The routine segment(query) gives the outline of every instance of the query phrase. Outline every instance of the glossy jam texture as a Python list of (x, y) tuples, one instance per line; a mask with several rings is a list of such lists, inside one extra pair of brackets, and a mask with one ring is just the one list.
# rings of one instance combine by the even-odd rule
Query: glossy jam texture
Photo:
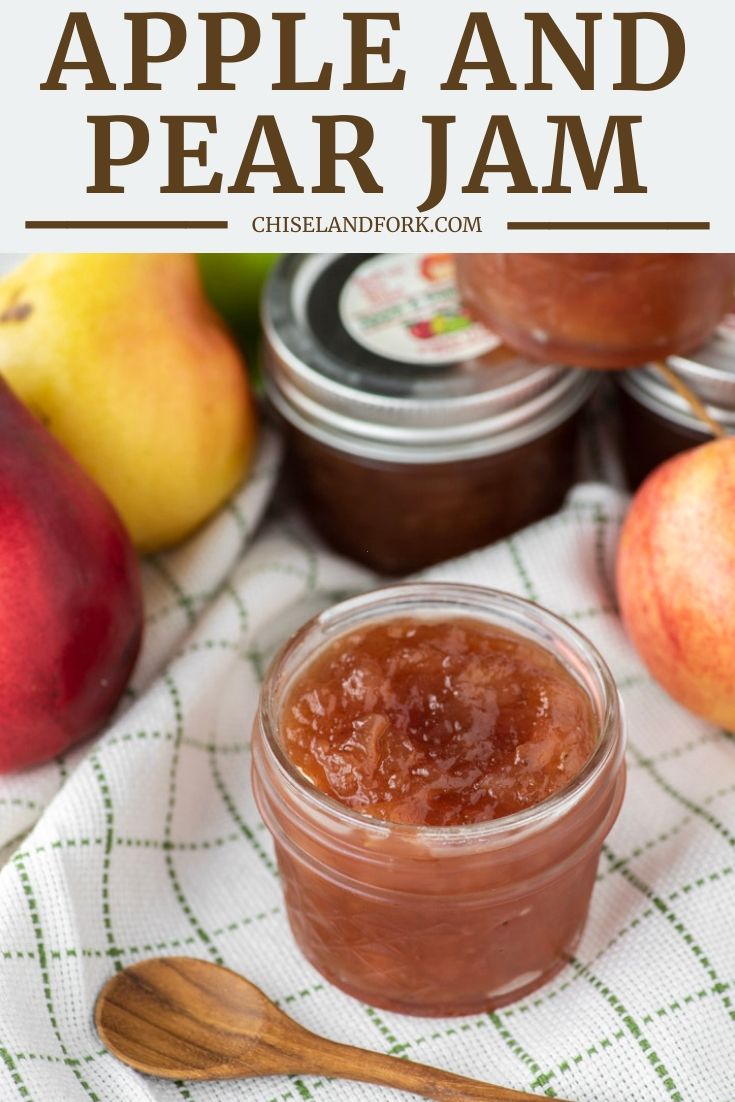
[(540, 803), (567, 786), (581, 770), (595, 749), (596, 727), (591, 701), (580, 685), (552, 654), (529, 640), (475, 619), (433, 621), (404, 618), (366, 626), (341, 638), (320, 653), (292, 685), (282, 716), (282, 737), (288, 757), (317, 788), (353, 809), (392, 823), (438, 826), (467, 825), (505, 816)]

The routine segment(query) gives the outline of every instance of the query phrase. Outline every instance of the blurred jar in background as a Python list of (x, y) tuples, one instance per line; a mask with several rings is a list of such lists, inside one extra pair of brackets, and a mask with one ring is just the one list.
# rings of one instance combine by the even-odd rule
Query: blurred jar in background
[(471, 314), (498, 333), (506, 343), (533, 359), (593, 368), (626, 368), (692, 350), (705, 343), (730, 307), (735, 289), (735, 254), (504, 254), (459, 255), (456, 259), (460, 291)]

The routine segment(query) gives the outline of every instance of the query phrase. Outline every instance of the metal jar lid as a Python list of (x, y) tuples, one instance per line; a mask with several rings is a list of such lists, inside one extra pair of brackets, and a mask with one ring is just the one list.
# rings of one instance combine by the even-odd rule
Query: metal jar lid
[(285, 256), (274, 269), (264, 295), (262, 316), (265, 339), (264, 378), (268, 399), (285, 420), (304, 433), (333, 448), (365, 458), (402, 463), (446, 462), (501, 453), (538, 439), (571, 417), (589, 397), (598, 382), (594, 373), (535, 363), (507, 353), (495, 336), (470, 319), (460, 304), (450, 256), (314, 254)]
[[(700, 349), (686, 357), (678, 356), (669, 357), (667, 362), (705, 404), (711, 416), (730, 433), (735, 434), (735, 311), (723, 323), (709, 342)], [(678, 394), (653, 364), (620, 374), (620, 385), (627, 394), (659, 416), (695, 432), (705, 432), (705, 428), (682, 396)]]

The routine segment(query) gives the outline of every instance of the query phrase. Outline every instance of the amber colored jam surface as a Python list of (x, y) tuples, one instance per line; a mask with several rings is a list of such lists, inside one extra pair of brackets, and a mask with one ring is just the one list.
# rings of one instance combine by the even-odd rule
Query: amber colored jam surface
[(466, 825), (499, 818), (538, 804), (567, 786), (579, 774), (595, 748), (597, 734), (592, 705), (587, 693), (555, 656), (532, 641), (479, 620), (401, 618), (368, 625), (343, 636), (317, 655), (291, 686), (282, 716), (282, 739), (289, 758), (316, 787), (352, 809), (394, 823), (435, 826)]

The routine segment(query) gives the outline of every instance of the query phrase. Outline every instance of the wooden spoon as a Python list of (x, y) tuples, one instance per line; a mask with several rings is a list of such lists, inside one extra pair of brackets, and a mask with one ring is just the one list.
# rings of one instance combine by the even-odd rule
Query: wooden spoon
[(285, 1075), (332, 1076), (399, 1089), (442, 1102), (533, 1102), (539, 1097), (491, 1085), (393, 1057), (329, 1041), (310, 1032), (282, 1013), (259, 989), (233, 971), (205, 961), (187, 958), (162, 958), (138, 963), (116, 974), (101, 991), (95, 1010), (96, 1027), (105, 1045), (120, 1060), (145, 1074), (176, 1080), (206, 1080)]

